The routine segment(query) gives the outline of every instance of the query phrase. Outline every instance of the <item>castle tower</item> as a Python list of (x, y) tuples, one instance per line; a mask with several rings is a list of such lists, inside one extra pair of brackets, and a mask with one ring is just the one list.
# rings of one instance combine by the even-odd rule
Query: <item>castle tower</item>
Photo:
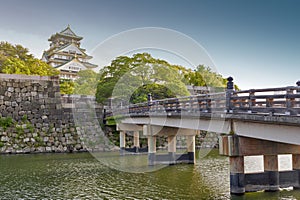
[(60, 78), (66, 79), (70, 79), (74, 80), (77, 76), (77, 74), (80, 70), (91, 69), (95, 68), (98, 66), (89, 62), (88, 61), (93, 57), (86, 54), (86, 50), (80, 47), (80, 42), (84, 37), (77, 36), (71, 29), (69, 25), (65, 29), (58, 33), (53, 34), (48, 40), (50, 43), (50, 48), (43, 53), (42, 60), (46, 62), (53, 67), (60, 71)]

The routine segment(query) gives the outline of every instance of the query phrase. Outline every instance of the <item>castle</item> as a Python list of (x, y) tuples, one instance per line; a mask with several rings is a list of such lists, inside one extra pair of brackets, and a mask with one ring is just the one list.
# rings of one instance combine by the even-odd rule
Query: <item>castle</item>
[(80, 47), (81, 43), (79, 42), (84, 38), (76, 35), (71, 29), (69, 24), (65, 29), (58, 33), (53, 34), (48, 40), (50, 43), (50, 47), (48, 50), (44, 51), (42, 57), (42, 61), (44, 61), (53, 67), (60, 71), (60, 78), (73, 80), (77, 78), (77, 73), (81, 70), (92, 69), (97, 67), (97, 65), (90, 63), (89, 60), (92, 59), (92, 56), (87, 55), (86, 50)]

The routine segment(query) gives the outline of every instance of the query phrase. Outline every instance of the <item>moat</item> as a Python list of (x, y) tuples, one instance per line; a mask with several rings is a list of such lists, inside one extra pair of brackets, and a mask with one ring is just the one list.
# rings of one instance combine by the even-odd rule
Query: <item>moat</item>
[[(1, 176), (0, 181), (0, 199), (300, 199), (300, 190), (294, 190), (284, 189), (279, 192), (275, 192), (269, 193), (265, 192), (247, 193), (242, 196), (231, 196), (229, 188), (229, 164), (227, 157), (219, 156), (217, 150), (213, 150), (207, 156), (203, 158), (194, 165), (190, 165), (184, 164), (164, 167), (157, 171), (142, 173), (131, 173), (119, 171), (106, 166), (104, 162), (99, 162), (95, 157), (88, 153), (60, 154), (44, 154), (0, 155), (0, 172)], [(141, 157), (148, 155), (141, 155)]]

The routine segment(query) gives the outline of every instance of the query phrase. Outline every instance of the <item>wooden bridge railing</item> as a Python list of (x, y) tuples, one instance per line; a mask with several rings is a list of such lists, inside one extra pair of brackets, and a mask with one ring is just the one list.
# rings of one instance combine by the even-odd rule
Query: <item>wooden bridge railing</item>
[(228, 79), (227, 89), (226, 92), (196, 95), (192, 96), (159, 100), (150, 101), (142, 103), (130, 105), (107, 114), (106, 116), (130, 114), (145, 114), (154, 113), (158, 114), (163, 113), (181, 113), (185, 112), (190, 113), (215, 113), (217, 112), (239, 114), (251, 114), (251, 113), (267, 115), (283, 115), (296, 116), (300, 114), (300, 86), (294, 86), (278, 88), (256, 89), (237, 91), (233, 91), (233, 86), (232, 79)]
[(260, 89), (240, 91), (236, 91), (232, 92), (232, 96), (230, 98), (230, 106), (231, 110), (235, 113), (247, 112), (248, 113), (257, 113), (273, 115), (273, 114), (284, 115), (295, 115), (300, 114), (300, 87), (295, 87), (272, 88), (264, 89)]

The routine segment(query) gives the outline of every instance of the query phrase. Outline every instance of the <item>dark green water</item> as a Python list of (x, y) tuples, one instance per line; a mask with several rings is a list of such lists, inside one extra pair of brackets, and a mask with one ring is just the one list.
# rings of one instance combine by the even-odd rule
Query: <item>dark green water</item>
[[(260, 192), (254, 193), (248, 193), (243, 196), (230, 196), (229, 191), (229, 182), (228, 159), (229, 158), (218, 156), (217, 151), (212, 152), (195, 165), (181, 165), (169, 166), (153, 172), (141, 173), (128, 173), (112, 169), (97, 160), (90, 153), (66, 154), (49, 154), (27, 155), (0, 155), (0, 199), (238, 199), (300, 199), (300, 192), (291, 190), (283, 190), (279, 192), (271, 193)], [(130, 159), (136, 159), (132, 155)]]

